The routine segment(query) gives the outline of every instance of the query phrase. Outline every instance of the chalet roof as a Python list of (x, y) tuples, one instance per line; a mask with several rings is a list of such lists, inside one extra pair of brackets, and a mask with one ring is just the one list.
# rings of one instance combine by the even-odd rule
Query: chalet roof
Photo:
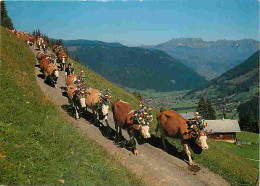
[[(211, 130), (211, 133), (222, 133), (237, 132), (241, 132), (239, 125), (237, 120), (225, 119), (223, 120), (206, 120), (207, 125), (208, 124), (206, 128), (205, 126), (205, 131), (206, 129), (209, 133)], [(180, 113), (181, 116), (186, 119), (190, 119), (194, 118), (194, 112), (189, 112), (187, 113)]]
[(205, 120), (207, 124), (208, 125), (204, 128), (210, 133), (222, 133), (237, 132), (241, 132), (239, 125), (237, 120), (223, 119), (225, 120)]

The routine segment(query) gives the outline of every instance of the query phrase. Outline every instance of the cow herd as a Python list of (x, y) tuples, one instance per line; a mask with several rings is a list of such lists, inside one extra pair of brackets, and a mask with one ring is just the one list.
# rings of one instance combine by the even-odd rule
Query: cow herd
[[(89, 108), (91, 109), (94, 116), (94, 121), (98, 123), (98, 120), (104, 120), (109, 128), (108, 119), (109, 105), (113, 105), (111, 107), (117, 135), (114, 140), (117, 145), (121, 138), (123, 140), (122, 130), (126, 130), (130, 138), (129, 143), (134, 154), (137, 155), (136, 142), (134, 138), (134, 133), (140, 134), (144, 138), (149, 138), (152, 136), (149, 132), (153, 117), (148, 108), (141, 102), (141, 108), (138, 110), (133, 110), (128, 103), (121, 100), (117, 100), (112, 104), (110, 100), (110, 90), (102, 91), (92, 88), (86, 88), (85, 83), (85, 76), (83, 70), (78, 74), (71, 74), (65, 77), (65, 87), (69, 103), (73, 108), (75, 119), (79, 119), (82, 114)], [(181, 141), (189, 160), (189, 165), (193, 165), (193, 163), (189, 147), (195, 146), (201, 150), (205, 150), (209, 148), (206, 142), (207, 136), (203, 129), (205, 124), (203, 119), (189, 120), (185, 119), (175, 111), (169, 110), (161, 110), (159, 114), (157, 114), (157, 119), (158, 123), (155, 132), (157, 132), (160, 128), (162, 141), (164, 148), (166, 151), (165, 138), (167, 136), (177, 138)], [(57, 88), (57, 80), (59, 76), (59, 71), (63, 71), (67, 62), (68, 56), (61, 45), (53, 45), (52, 48), (53, 53), (47, 56), (46, 52), (48, 47), (48, 42), (43, 40), (41, 36), (36, 37), (26, 33), (14, 30), (7, 30), (10, 32), (17, 35), (17, 37), (23, 39), (28, 46), (36, 45), (38, 50), (36, 57), (43, 76), (46, 81), (50, 82), (50, 85)]]

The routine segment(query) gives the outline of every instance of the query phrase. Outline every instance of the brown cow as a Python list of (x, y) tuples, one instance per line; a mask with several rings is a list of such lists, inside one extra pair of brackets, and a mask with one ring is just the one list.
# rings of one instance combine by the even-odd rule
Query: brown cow
[(42, 71), (45, 78), (47, 75), (47, 66), (49, 65), (50, 61), (50, 59), (41, 59), (40, 62), (40, 68)]
[(180, 114), (175, 111), (171, 110), (165, 110), (160, 112), (157, 116), (158, 123), (157, 127), (155, 131), (157, 134), (158, 128), (159, 128), (161, 132), (161, 136), (162, 140), (165, 150), (166, 150), (165, 140), (165, 136), (174, 137), (180, 139), (182, 144), (189, 159), (189, 165), (193, 165), (193, 162), (191, 157), (191, 153), (189, 149), (189, 145), (193, 142), (195, 141), (196, 144), (203, 150), (209, 149), (208, 148), (208, 146), (206, 142), (207, 136), (205, 135), (198, 136), (194, 131), (188, 128), (188, 124), (189, 120), (183, 118)]
[(29, 36), (29, 44), (30, 46), (34, 45), (35, 41), (35, 37), (33, 36)]
[(42, 52), (37, 52), (36, 57), (36, 58), (39, 62), (45, 54)]
[(36, 42), (36, 44), (39, 50), (40, 48), (43, 44), (44, 41), (43, 38), (42, 38), (39, 36), (38, 35)]
[(48, 76), (46, 76), (46, 80), (50, 82), (51, 86), (52, 86), (56, 88), (57, 88), (57, 80), (59, 76), (59, 71), (57, 65), (53, 64), (54, 63), (50, 63), (48, 64), (46, 69), (44, 69), (44, 73)]
[(58, 62), (59, 60), (61, 70), (63, 70), (65, 66), (68, 56), (64, 51), (60, 51), (58, 55)]
[(48, 42), (46, 41), (44, 41), (42, 45), (42, 48), (44, 52), (45, 54), (48, 48)]
[(52, 47), (53, 53), (57, 47), (57, 45), (53, 45)]
[(67, 76), (66, 81), (65, 79), (66, 83), (66, 86), (74, 85), (77, 80), (78, 74), (69, 74), (71, 75)]
[(76, 121), (78, 118), (79, 120), (80, 112), (84, 111), (82, 109), (84, 108), (85, 110), (86, 106), (86, 94), (84, 89), (79, 89), (81, 88), (77, 85), (71, 85), (67, 87), (67, 92), (69, 100), (69, 102), (72, 106), (74, 109), (75, 113), (75, 117)]
[[(107, 116), (108, 118), (109, 105), (103, 104), (102, 105), (101, 92), (99, 90), (91, 88), (90, 88), (86, 90), (87, 97), (86, 98), (86, 106), (91, 109), (93, 114), (94, 114), (94, 118), (96, 121), (97, 117), (98, 115), (100, 120), (106, 119), (105, 120), (106, 124), (108, 125)], [(101, 107), (97, 106), (100, 104), (101, 104)]]
[(133, 136), (134, 131), (139, 131), (140, 134), (145, 138), (149, 138), (151, 137), (149, 131), (149, 126), (144, 126), (138, 123), (134, 123), (136, 122), (131, 119), (132, 118), (134, 114), (134, 109), (133, 111), (128, 103), (121, 100), (117, 100), (112, 106), (112, 110), (115, 124), (116, 131), (118, 134), (116, 141), (117, 142), (118, 137), (122, 136), (122, 129), (126, 130), (128, 132), (130, 139), (130, 140), (133, 144), (133, 152), (135, 156), (136, 154), (137, 156), (138, 152), (136, 148), (136, 144), (135, 140)]
[[(65, 81), (66, 81), (66, 86), (77, 84), (81, 82), (84, 82), (85, 78), (84, 72), (82, 70), (80, 74), (71, 74), (68, 76), (67, 77)], [(77, 82), (78, 81), (80, 82)]]
[(54, 51), (54, 52), (58, 57), (59, 52), (60, 52), (59, 48), (55, 48)]

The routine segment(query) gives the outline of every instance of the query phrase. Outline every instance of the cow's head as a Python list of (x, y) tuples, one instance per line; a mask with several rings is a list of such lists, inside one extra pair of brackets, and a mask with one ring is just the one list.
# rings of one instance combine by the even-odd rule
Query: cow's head
[(78, 87), (77, 88), (77, 89), (74, 94), (75, 97), (74, 98), (80, 106), (80, 107), (85, 108), (86, 108), (86, 102), (85, 89)]
[(144, 139), (145, 138), (150, 138), (151, 136), (149, 132), (150, 127), (148, 126), (150, 125), (147, 125), (141, 124), (137, 122), (136, 124), (135, 121), (132, 120), (133, 113), (129, 113), (131, 114), (128, 114), (127, 119), (127, 123), (132, 124), (134, 129), (138, 131)]
[(150, 138), (151, 136), (149, 132), (150, 127), (148, 126), (150, 125), (138, 125), (140, 126), (138, 130), (141, 135), (145, 138)]
[(98, 107), (98, 111), (97, 109), (99, 117), (100, 120), (106, 119), (105, 120), (109, 119), (108, 118), (109, 106), (109, 102), (103, 103), (102, 104), (102, 100), (101, 99)]
[(200, 133), (202, 134), (196, 134), (196, 136), (195, 143), (203, 150), (205, 150), (209, 149), (208, 145), (206, 141), (207, 139), (207, 135), (203, 132)]

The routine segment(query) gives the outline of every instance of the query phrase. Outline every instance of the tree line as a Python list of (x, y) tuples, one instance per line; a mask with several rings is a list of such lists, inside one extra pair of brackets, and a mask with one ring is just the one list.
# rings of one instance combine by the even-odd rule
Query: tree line
[(5, 1), (1, 0), (3, 1), (0, 1), (1, 11), (1, 25), (6, 28), (13, 30), (14, 28), (14, 27), (13, 23), (11, 19), (8, 15), (7, 9), (6, 8)]
[(241, 130), (247, 131), (250, 132), (259, 133), (259, 96), (257, 95), (255, 95), (252, 99), (238, 106), (237, 111), (239, 114), (239, 123)]

